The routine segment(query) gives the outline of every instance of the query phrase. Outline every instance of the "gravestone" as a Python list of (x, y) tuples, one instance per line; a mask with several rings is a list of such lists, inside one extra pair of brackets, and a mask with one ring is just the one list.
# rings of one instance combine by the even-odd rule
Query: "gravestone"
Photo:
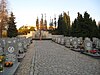
[(84, 48), (83, 45), (83, 41), (82, 37), (79, 37), (78, 40), (78, 48), (80, 48), (81, 52)]
[(18, 47), (18, 52), (20, 53), (24, 53), (24, 49), (23, 42), (21, 39), (18, 39), (17, 43)]
[(23, 59), (25, 55), (24, 51), (24, 47), (22, 38), (20, 38), (20, 40), (19, 38), (17, 42), (18, 48), (18, 54), (17, 59), (18, 57), (18, 62), (19, 62)]
[(6, 55), (6, 61), (11, 61), (14, 62), (12, 63), (17, 62), (17, 58), (18, 50), (17, 45), (17, 41), (18, 40), (9, 38), (5, 40), (6, 46), (5, 44), (4, 52)]
[(98, 44), (98, 48), (100, 51), (100, 40), (99, 38)]
[(22, 39), (23, 42), (24, 52), (26, 52), (28, 47), (27, 44), (28, 46), (27, 41), (27, 40), (24, 36)]
[(85, 51), (83, 53), (90, 56), (95, 57), (100, 57), (100, 51), (93, 47), (93, 43), (89, 38), (85, 38), (84, 43), (84, 47)]
[(28, 47), (32, 42), (32, 37), (28, 37), (27, 40), (28, 45), (27, 43)]
[(60, 40), (61, 41), (60, 44), (63, 45), (65, 44), (65, 38), (63, 37), (61, 37)]
[(56, 35), (52, 35), (52, 41), (54, 41), (55, 43), (56, 39)]
[[(17, 57), (18, 52), (17, 47), (17, 42), (16, 38), (6, 38), (5, 41), (5, 45), (4, 49), (5, 59), (4, 66), (5, 66), (3, 71), (4, 72), (0, 73), (0, 75), (13, 75), (17, 69), (19, 65), (19, 63)], [(10, 63), (8, 66), (7, 63)], [(12, 67), (11, 65), (12, 62)]]
[(80, 52), (81, 48), (80, 50), (80, 39), (75, 37), (74, 39), (73, 37), (72, 44), (73, 47), (70, 49), (78, 52)]
[(61, 44), (60, 43), (60, 37), (57, 37), (57, 43)]
[(6, 42), (4, 41), (8, 38), (1, 38), (0, 43), (1, 41), (1, 45), (3, 48), (4, 49)]
[(1, 38), (0, 39), (0, 56), (3, 55), (4, 55), (3, 44), (3, 42)]
[(84, 43), (84, 49), (87, 51), (92, 50), (92, 40), (91, 42), (90, 38), (85, 38)]
[(1, 37), (0, 39), (0, 72), (3, 72), (4, 68), (3, 66), (4, 60), (4, 52), (2, 42), (3, 44)]
[(53, 35), (55, 39), (55, 42), (60, 44), (60, 38), (64, 35)]
[[(0, 47), (0, 55), (4, 55), (4, 51), (1, 45)], [(0, 42), (0, 44), (1, 44), (1, 43)]]
[(93, 48), (99, 49), (100, 47), (99, 42), (100, 44), (100, 40), (99, 39), (94, 37), (93, 40)]
[(79, 37), (78, 40), (78, 45), (82, 44), (83, 42), (82, 37)]
[(55, 39), (56, 44), (58, 39), (56, 36)]
[(70, 47), (70, 37), (65, 37), (65, 45), (66, 47)]
[(75, 36), (75, 38), (73, 38), (72, 43), (73, 48), (75, 48), (75, 50), (78, 46), (78, 40)]
[(69, 37), (70, 41), (70, 48), (74, 47), (72, 45), (73, 37)]

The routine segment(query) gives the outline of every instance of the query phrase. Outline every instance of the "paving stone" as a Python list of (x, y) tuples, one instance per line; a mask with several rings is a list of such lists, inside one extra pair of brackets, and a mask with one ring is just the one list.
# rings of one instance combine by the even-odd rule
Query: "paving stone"
[(36, 50), (35, 68), (36, 66), (35, 71), (35, 75), (100, 75), (99, 69), (100, 71), (100, 61), (99, 59), (95, 59), (79, 53), (72, 51), (65, 47), (57, 44), (53, 42), (49, 41), (36, 41), (34, 45), (35, 45), (36, 49), (35, 52)]
[(34, 53), (34, 48), (33, 50), (34, 46), (32, 43), (29, 47), (29, 49), (27, 51), (25, 56), (21, 62), (21, 63), (18, 69), (15, 74), (16, 75), (29, 75), (30, 71), (31, 64), (33, 55)]
[[(31, 47), (30, 45), (29, 48), (27, 52), (25, 57), (21, 63), (21, 64), (16, 74), (17, 75), (29, 75), (29, 71), (31, 74), (32, 71), (33, 75), (100, 75), (100, 61), (99, 59), (95, 59), (85, 55), (81, 54), (77, 52), (72, 51), (69, 49), (65, 47), (55, 43), (49, 40), (50, 41), (46, 40), (44, 41), (40, 40), (42, 41), (38, 40), (40, 41), (34, 41), (32, 45), (31, 43)], [(30, 71), (30, 67), (32, 67), (33, 65), (33, 72), (31, 69), (31, 73)], [(32, 60), (33, 58), (33, 62), (32, 64)]]

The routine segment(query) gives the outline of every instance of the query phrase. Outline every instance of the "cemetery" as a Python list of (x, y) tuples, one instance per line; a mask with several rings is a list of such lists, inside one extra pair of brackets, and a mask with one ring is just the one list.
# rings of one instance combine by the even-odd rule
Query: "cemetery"
[(91, 39), (87, 37), (83, 40), (82, 37), (76, 38), (78, 37), (65, 37), (62, 35), (51, 35), (51, 34), (47, 32), (43, 32), (41, 33), (42, 37), (43, 38), (39, 38), (41, 37), (38, 31), (36, 31), (31, 37), (21, 36), (23, 37), (9, 38), (0, 38), (0, 75), (14, 75), (14, 74), (21, 63), (21, 62), (25, 56), (29, 46), (30, 46), (31, 43), (32, 45), (32, 40), (40, 40), (40, 42), (45, 39), (46, 40), (50, 39), (48, 40), (52, 41), (53, 41), (53, 42), (63, 46), (65, 46), (65, 48), (69, 48), (68, 49), (73, 51), (78, 52), (81, 54), (90, 55), (88, 56), (96, 57), (100, 58), (100, 39), (94, 37), (92, 41), (91, 40)]
[(27, 51), (28, 46), (32, 43), (32, 37), (27, 38), (25, 37), (17, 37), (15, 38), (0, 38), (0, 75), (14, 75), (14, 74), (19, 66), (22, 59), (24, 58), (25, 54)]
[[(92, 37), (93, 41), (92, 42), (90, 38), (85, 38), (83, 41), (82, 37), (76, 38), (78, 37), (60, 37), (61, 35), (60, 36), (58, 35), (53, 35), (52, 40), (53, 41), (66, 47), (70, 49), (71, 50), (82, 53), (83, 54), (90, 55), (88, 56), (96, 57), (100, 58), (100, 39), (94, 37), (93, 39)], [(63, 36), (64, 35), (62, 35), (62, 36)]]
[[(64, 9), (68, 8), (65, 4), (61, 5), (62, 3), (55, 1), (50, 1), (54, 3), (47, 3), (42, 1), (41, 0), (40, 4), (36, 4), (35, 2), (28, 3), (28, 2), (17, 1), (21, 3), (17, 6), (21, 7), (19, 11), (16, 8), (13, 9), (18, 11), (16, 11), (12, 12), (9, 8), (9, 4), (7, 0), (1, 0), (0, 3), (0, 75), (100, 75), (100, 70), (99, 72), (100, 66), (100, 59), (100, 22), (98, 22), (98, 26), (96, 20), (97, 19), (94, 19), (87, 13), (88, 9), (86, 11), (85, 10), (83, 15), (79, 12), (77, 12), (77, 17), (75, 18), (72, 13), (74, 13), (70, 9), (70, 14), (69, 11), (65, 12), (66, 10), (61, 13), (58, 16), (58, 7), (65, 6), (66, 8)], [(48, 8), (49, 4), (52, 4), (52, 6), (58, 5), (56, 10), (52, 8), (51, 7), (52, 10), (48, 9)], [(41, 6), (46, 5), (46, 6), (40, 8), (40, 7), (35, 9), (34, 12), (29, 10), (33, 10), (35, 5), (41, 5)], [(37, 13), (37, 9), (40, 9), (48, 13), (42, 13), (39, 10)], [(73, 22), (70, 18), (70, 15), (72, 15), (74, 19)], [(32, 22), (33, 23), (35, 18), (36, 21), (34, 25), (28, 22)], [(27, 6), (22, 7), (25, 2)], [(41, 20), (40, 17), (38, 13), (38, 12), (41, 13)], [(21, 26), (20, 28), (17, 28), (17, 24)], [(48, 10), (44, 10), (42, 9), (46, 7)], [(52, 17), (51, 13), (55, 13), (53, 17)], [(16, 0), (15, 4), (11, 3), (11, 4), (16, 5), (17, 0)], [(64, 3), (70, 3), (68, 2), (60, 1)], [(48, 23), (47, 19), (50, 19), (50, 22)], [(31, 6), (33, 8), (27, 7), (31, 5)], [(34, 26), (29, 26), (29, 24), (33, 25)], [(25, 7), (31, 9), (25, 9)], [(34, 17), (32, 21), (31, 17)], [(35, 3), (35, 4), (30, 5), (32, 4), (30, 3)], [(16, 15), (13, 14), (16, 12)], [(99, 59), (94, 59), (94, 58), (98, 58)], [(37, 16), (37, 20), (35, 17)], [(24, 22), (24, 20), (28, 21)], [(24, 24), (25, 22), (26, 24), (25, 26)], [(24, 25), (22, 26), (20, 25), (22, 24)], [(77, 8), (80, 7), (79, 5)], [(97, 12), (92, 12), (94, 13), (98, 12), (96, 11)], [(50, 18), (46, 17), (49, 16)], [(72, 1), (71, 4), (73, 4)], [(80, 11), (79, 8), (78, 11)], [(93, 4), (96, 5), (98, 4)], [(52, 11), (55, 10), (54, 12)], [(28, 13), (27, 15), (25, 14)], [(35, 15), (33, 14), (36, 13)]]

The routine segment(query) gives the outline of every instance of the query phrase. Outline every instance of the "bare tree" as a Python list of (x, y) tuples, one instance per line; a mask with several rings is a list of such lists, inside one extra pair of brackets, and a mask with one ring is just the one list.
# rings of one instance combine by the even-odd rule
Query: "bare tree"
[(0, 0), (0, 37), (2, 37), (2, 32), (3, 30), (7, 30), (8, 26), (7, 27), (8, 15), (8, 9), (7, 2), (8, 4), (7, 0)]

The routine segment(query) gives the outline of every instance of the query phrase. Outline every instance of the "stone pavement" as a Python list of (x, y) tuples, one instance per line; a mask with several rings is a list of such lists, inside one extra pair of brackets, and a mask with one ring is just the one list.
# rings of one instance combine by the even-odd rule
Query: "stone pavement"
[(32, 43), (28, 48), (27, 52), (26, 52), (25, 56), (21, 62), (15, 74), (13, 75), (29, 75), (31, 65), (33, 54), (34, 56), (34, 48), (33, 50), (34, 46), (34, 43)]
[[(81, 54), (77, 52), (72, 51), (65, 47), (55, 43), (49, 40), (47, 41), (48, 40), (42, 41), (43, 40), (39, 41), (39, 40), (37, 41), (33, 41), (33, 43), (29, 48), (28, 53), (26, 53), (26, 55), (22, 62), (20, 67), (19, 68), (17, 72), (19, 72), (15, 75), (29, 75), (29, 72), (31, 73), (30, 75), (100, 75), (100, 59), (95, 59), (91, 57)], [(33, 56), (33, 60), (32, 61), (32, 56)], [(32, 65), (31, 63), (32, 62)]]
[(51, 41), (36, 41), (34, 45), (36, 47), (35, 54), (36, 54), (34, 62), (35, 62), (34, 65), (35, 65), (34, 68), (34, 75), (100, 75), (100, 61), (99, 59), (95, 59), (85, 55), (81, 54), (77, 52), (72, 51), (68, 49), (63, 46), (57, 44)]

